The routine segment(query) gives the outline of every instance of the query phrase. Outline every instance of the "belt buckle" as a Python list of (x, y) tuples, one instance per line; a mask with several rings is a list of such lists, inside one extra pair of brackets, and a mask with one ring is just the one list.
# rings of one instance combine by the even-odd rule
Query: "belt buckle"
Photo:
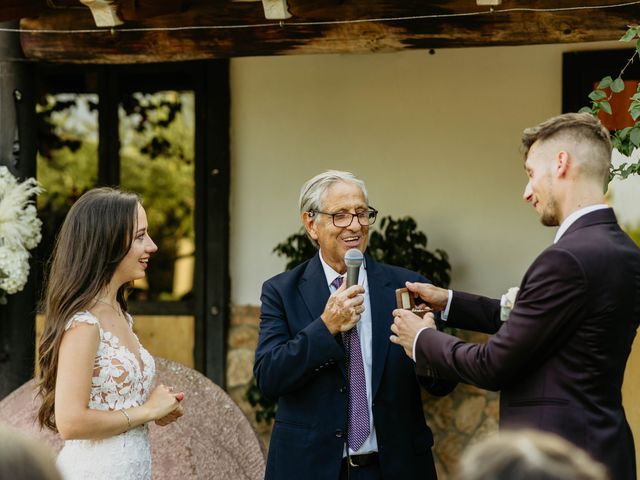
[(360, 465), (352, 461), (352, 456), (350, 455), (348, 455), (348, 460), (349, 466), (357, 468), (361, 466)]

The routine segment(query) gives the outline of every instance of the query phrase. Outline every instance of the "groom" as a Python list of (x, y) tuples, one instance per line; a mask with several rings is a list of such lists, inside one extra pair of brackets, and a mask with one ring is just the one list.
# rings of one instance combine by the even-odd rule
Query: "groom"
[(501, 391), (500, 418), (501, 427), (530, 427), (557, 433), (585, 450), (608, 467), (613, 479), (620, 480), (637, 478), (633, 439), (622, 404), (621, 391), (625, 367), (640, 319), (640, 250), (620, 228), (613, 212), (604, 202), (612, 149), (608, 132), (591, 114), (564, 114), (524, 131), (525, 167), (529, 180), (523, 198), (532, 204), (545, 226), (559, 226), (554, 243), (540, 254), (525, 274), (514, 306), (507, 321), (500, 322), (500, 301), (456, 291), (452, 292), (421, 283), (408, 283), (407, 287), (438, 311), (451, 326), (493, 334), (486, 344), (469, 343), (435, 330), (432, 314), (422, 319), (404, 310), (395, 310), (391, 341), (403, 346), (406, 353), (416, 361), (416, 372)]

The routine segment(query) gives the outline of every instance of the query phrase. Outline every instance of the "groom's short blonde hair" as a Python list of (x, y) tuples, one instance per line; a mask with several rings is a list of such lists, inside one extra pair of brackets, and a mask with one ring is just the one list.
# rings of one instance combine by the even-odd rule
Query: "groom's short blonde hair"
[(525, 161), (533, 144), (537, 142), (542, 143), (555, 141), (567, 147), (573, 146), (575, 150), (574, 154), (578, 167), (585, 176), (605, 181), (607, 180), (611, 164), (611, 157), (613, 149), (609, 132), (596, 117), (589, 113), (566, 113), (549, 119), (536, 126), (525, 129), (522, 135), (522, 145)]

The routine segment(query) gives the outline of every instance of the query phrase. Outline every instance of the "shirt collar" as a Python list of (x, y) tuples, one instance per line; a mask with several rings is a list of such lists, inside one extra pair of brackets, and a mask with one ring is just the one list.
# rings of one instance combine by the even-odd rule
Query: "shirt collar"
[[(327, 264), (323, 258), (322, 251), (321, 249), (319, 252), (319, 257), (321, 262), (328, 286), (331, 287), (331, 283), (339, 276), (344, 276), (347, 274), (341, 274), (335, 271), (332, 267)], [(359, 283), (362, 284), (365, 278), (366, 258), (365, 258), (360, 268), (359, 275)]]
[(577, 210), (573, 212), (568, 216), (567, 216), (558, 229), (554, 240), (554, 244), (558, 242), (562, 236), (574, 222), (583, 216), (594, 211), (603, 209), (610, 208), (607, 204), (597, 204), (595, 205), (591, 205)]

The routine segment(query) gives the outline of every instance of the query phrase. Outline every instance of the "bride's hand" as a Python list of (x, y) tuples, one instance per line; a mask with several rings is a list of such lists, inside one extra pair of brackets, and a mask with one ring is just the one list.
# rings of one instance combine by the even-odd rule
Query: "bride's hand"
[[(172, 388), (164, 385), (158, 385), (153, 391), (145, 404), (150, 413), (151, 419), (157, 421), (166, 417), (181, 407), (179, 403), (184, 397), (184, 393), (181, 392), (177, 393), (172, 392)], [(177, 418), (183, 414), (181, 413), (174, 418)]]
[(177, 408), (167, 415), (159, 419), (155, 420), (155, 424), (159, 426), (166, 426), (174, 422), (183, 415), (183, 407), (179, 404)]
[[(161, 418), (155, 420), (155, 424), (159, 426), (166, 426), (176, 421), (180, 417), (184, 414), (183, 406), (179, 403), (177, 407), (171, 412), (167, 415)], [(184, 393), (180, 393), (174, 394), (177, 401), (180, 402), (184, 399)]]

